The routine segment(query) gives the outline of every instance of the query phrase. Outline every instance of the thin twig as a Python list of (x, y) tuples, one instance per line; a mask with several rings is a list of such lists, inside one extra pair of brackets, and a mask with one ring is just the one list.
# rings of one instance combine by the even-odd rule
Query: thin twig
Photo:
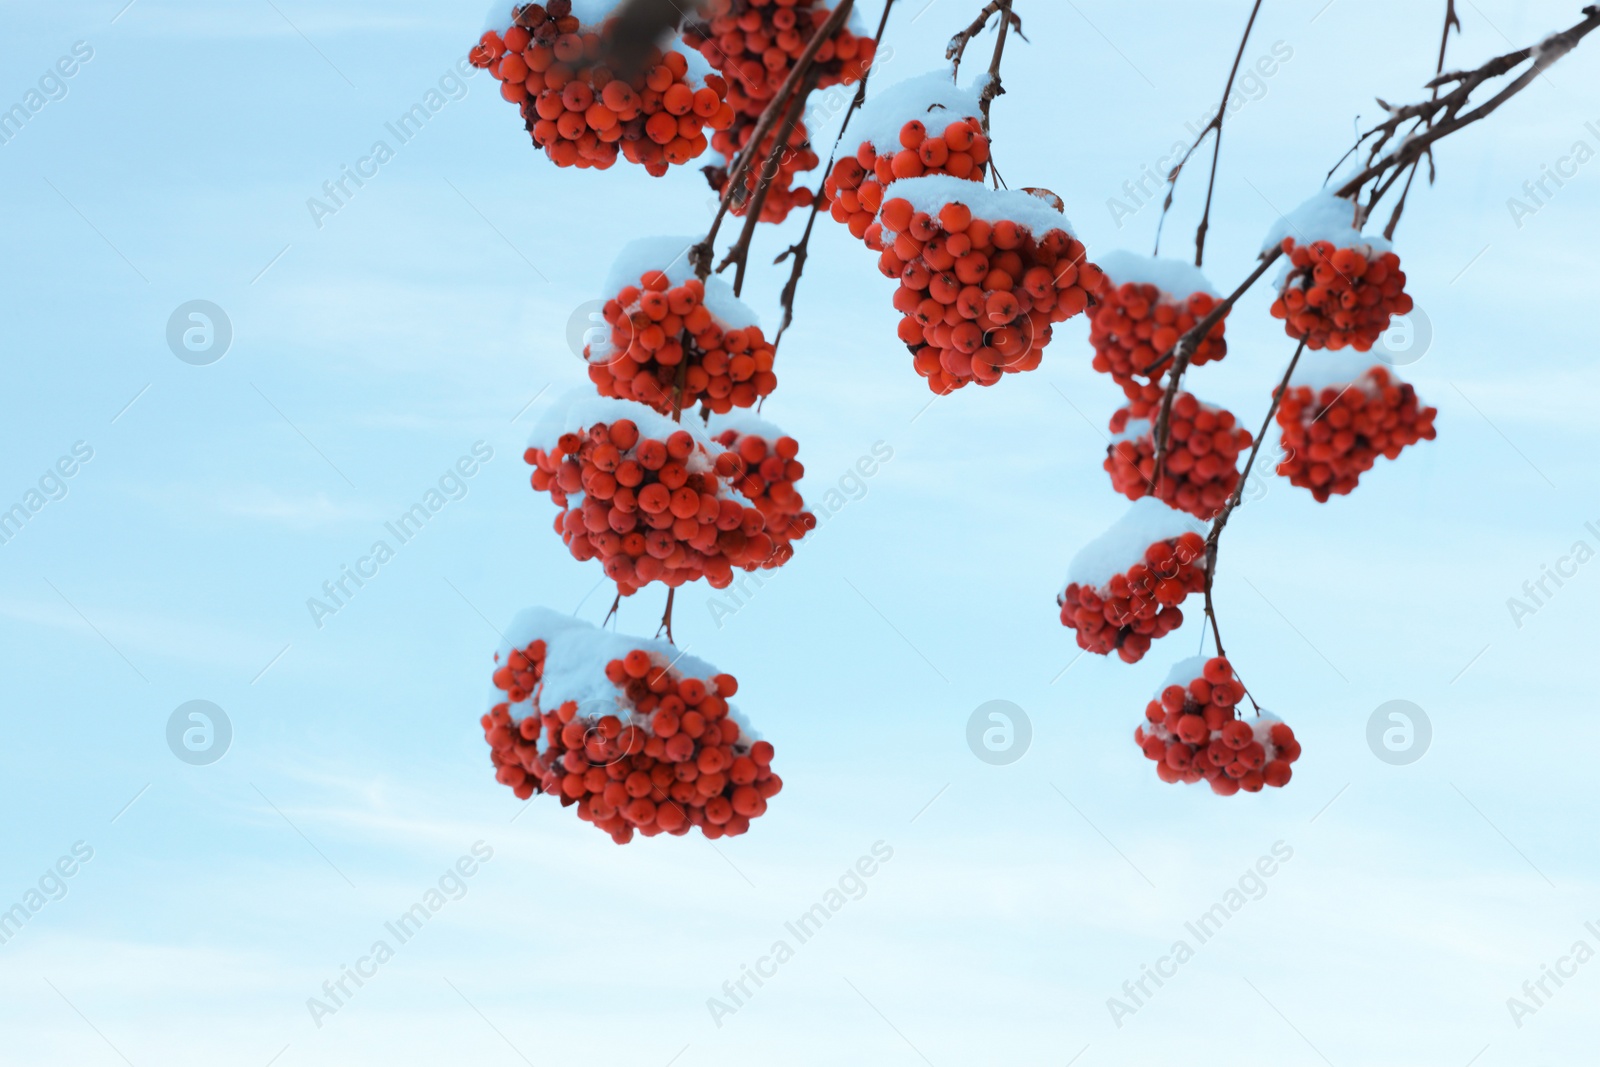
[(1206, 210), (1196, 236), (1196, 266), (1201, 265), (1205, 235), (1209, 225), (1209, 214), (1220, 152), (1220, 143), (1227, 102), (1255, 21), (1261, 6), (1261, 0), (1255, 1), (1223, 91), (1221, 102), (1214, 116), (1201, 130), (1183, 156), (1169, 173), (1166, 193), (1157, 227), (1154, 254), (1158, 255), (1161, 235), (1165, 219), (1174, 199), (1176, 183), (1185, 165), (1210, 132), (1216, 131), (1217, 142), (1213, 157), (1206, 201)]
[[(1218, 655), (1226, 657), (1214, 603), (1213, 589), (1221, 534), (1233, 512), (1239, 505), (1255, 463), (1299, 361), (1307, 344), (1303, 339), (1298, 345), (1273, 396), (1270, 406), (1255, 440), (1234, 492), (1228, 503), (1216, 517), (1206, 542), (1207, 563), (1204, 588), (1205, 612), (1210, 623)], [(1255, 707), (1260, 710), (1247, 688), (1246, 693)]]
[(717, 234), (755, 159), (760, 155), (762, 143), (779, 120), (791, 95), (797, 91), (803, 78), (809, 76), (816, 54), (826, 40), (830, 39), (847, 18), (853, 6), (853, 0), (841, 0), (828, 19), (809, 41), (782, 85), (764, 109), (748, 142), (730, 164), (727, 180), (718, 210), (706, 239), (691, 249), (689, 254), (701, 281), (705, 280), (711, 272)]
[(784, 158), (791, 151), (789, 142), (798, 124), (808, 98), (818, 82), (817, 72), (811, 71), (805, 78), (802, 89), (793, 95), (790, 105), (778, 130), (772, 148), (765, 161), (754, 193), (746, 203), (744, 223), (739, 237), (717, 268), (719, 273), (731, 265), (737, 265), (733, 290), (736, 297), (741, 295), (752, 241), (768, 196)]
[[(774, 266), (792, 258), (793, 262), (790, 276), (783, 289), (780, 298), (784, 313), (773, 343), (775, 350), (781, 343), (782, 337), (794, 320), (794, 306), (800, 279), (809, 257), (809, 244), (819, 214), (826, 200), (820, 191), (815, 198), (801, 239), (775, 258)], [(865, 103), (871, 67), (863, 73), (856, 93), (845, 114), (838, 136), (823, 174), (824, 182), (832, 172), (853, 116)], [(889, 16), (896, 0), (887, 0), (875, 37), (875, 55), (882, 42)]]
[(987, 79), (980, 93), (980, 106), (983, 130), (987, 135), (990, 130), (992, 101), (1005, 93), (1000, 74), (1003, 55), (1012, 17), (1011, 0), (999, 0), (1001, 15), (995, 48), (992, 57)]
[[(1411, 187), (1421, 164), (1421, 158), (1411, 164), (1404, 186), (1383, 232), (1386, 240), (1392, 240), (1405, 207)], [(1452, 26), (1460, 34), (1461, 25), (1455, 6), (1455, 0), (1446, 0), (1446, 11), (1434, 77), (1442, 75)], [(1429, 182), (1431, 186), (1436, 176), (1431, 148), (1426, 154), (1430, 169)], [(1375, 191), (1373, 203), (1369, 206), (1369, 213), (1375, 206), (1380, 196)], [(1437, 99), (1439, 88), (1436, 84), (1433, 90), (1433, 97)]]
[[(991, 17), (1001, 10), (1003, 0), (990, 0), (970, 25), (951, 39), (946, 52), (946, 59), (952, 63), (952, 80), (958, 80), (959, 69), (966, 48), (970, 41), (985, 30)], [(1009, 2), (1006, 2), (1007, 17), (1012, 27), (1023, 40), (1028, 40), (1023, 31), (1021, 18), (1009, 10)]]
[(1196, 232), (1195, 243), (1195, 266), (1202, 267), (1205, 238), (1209, 227), (1209, 220), (1218, 168), (1223, 130), (1223, 123), (1228, 99), (1257, 15), (1260, 9), (1262, 0), (1255, 0), (1251, 13), (1225, 87), (1215, 120), (1215, 132), (1213, 158), (1211, 164), (1203, 214)]
[(661, 623), (656, 635), (658, 639), (664, 632), (669, 644), (675, 644), (672, 632), (672, 617), (676, 588), (670, 586)]

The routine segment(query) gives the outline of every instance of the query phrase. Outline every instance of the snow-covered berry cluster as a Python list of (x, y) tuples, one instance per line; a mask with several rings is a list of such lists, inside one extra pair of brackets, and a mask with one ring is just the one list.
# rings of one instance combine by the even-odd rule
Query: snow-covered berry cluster
[(1348, 346), (1367, 352), (1389, 326), (1392, 316), (1411, 312), (1414, 300), (1405, 292), (1406, 275), (1400, 268), (1400, 259), (1393, 251), (1371, 252), (1361, 247), (1337, 247), (1323, 240), (1304, 247), (1285, 237), (1283, 245), (1293, 264), (1271, 309), (1272, 316), (1285, 320), (1285, 332), (1292, 337), (1305, 340), (1309, 349), (1340, 349)]
[(536, 793), (549, 794), (622, 845), (637, 833), (684, 835), (697, 826), (708, 839), (743, 834), (782, 788), (782, 780), (772, 772), (773, 745), (756, 739), (728, 700), (738, 692), (736, 679), (663, 643), (612, 634), (543, 608), (521, 614), (511, 627), (514, 636), (496, 655), (496, 702), (482, 721), (497, 779), (525, 800)]
[(1156, 472), (1154, 430), (1159, 402), (1132, 401), (1115, 412), (1110, 424), (1112, 437), (1103, 466), (1110, 475), (1115, 490), (1134, 501), (1149, 495), (1205, 521), (1214, 518), (1225, 506), (1239, 484), (1238, 456), (1253, 444), (1252, 434), (1238, 425), (1232, 412), (1205, 404), (1187, 392), (1180, 392), (1174, 399), (1169, 422), (1169, 444), (1160, 473)]
[(1437, 409), (1420, 405), (1414, 387), (1398, 379), (1392, 370), (1363, 359), (1333, 361), (1336, 357), (1325, 357), (1330, 365), (1313, 364), (1296, 373), (1276, 412), (1284, 453), (1276, 469), (1295, 486), (1310, 490), (1319, 503), (1354, 490), (1362, 474), (1371, 469), (1379, 456), (1393, 460), (1407, 447), (1421, 440), (1434, 440)]
[[(833, 6), (823, 0), (710, 0), (701, 14), (685, 25), (682, 38), (728, 81), (728, 101), (734, 115), (732, 123), (712, 138), (712, 146), (729, 162), (748, 144), (761, 116), (785, 82), (802, 53), (832, 14)], [(814, 202), (811, 189), (794, 185), (797, 175), (817, 168), (820, 160), (810, 146), (804, 122), (799, 122), (779, 154), (777, 175), (762, 206), (760, 221), (779, 223), (794, 209), (809, 207)], [(816, 88), (855, 84), (871, 67), (877, 46), (873, 39), (859, 35), (849, 19), (817, 50), (811, 68)], [(745, 190), (731, 204), (731, 213), (742, 217), (749, 209), (748, 195), (756, 188), (779, 131), (769, 133), (747, 173)], [(725, 194), (728, 173), (726, 164), (706, 168), (707, 177), (716, 193)]]
[(936, 72), (896, 84), (876, 95), (864, 107), (850, 129), (862, 131), (855, 153), (838, 159), (823, 185), (831, 215), (875, 251), (883, 250), (881, 228), (875, 225), (888, 186), (895, 181), (929, 175), (947, 175), (980, 183), (985, 179), (991, 146), (982, 125), (979, 90), (955, 86), (946, 72)]
[[(1094, 294), (1096, 306), (1091, 314), (1090, 343), (1094, 350), (1093, 369), (1109, 375), (1123, 389), (1129, 400), (1149, 399), (1160, 394), (1159, 381), (1168, 364), (1156, 365), (1186, 334), (1215, 309), (1220, 299), (1198, 268), (1181, 261), (1140, 256), (1124, 251), (1113, 251), (1098, 263), (1105, 277)], [(1211, 328), (1190, 357), (1190, 367), (1218, 361), (1227, 354), (1224, 319)]]
[(728, 483), (736, 466), (731, 461), (718, 467), (723, 448), (642, 406), (621, 401), (585, 399), (557, 407), (540, 420), (525, 456), (534, 490), (547, 494), (562, 509), (553, 524), (574, 557), (580, 561), (598, 558), (622, 595), (631, 595), (655, 580), (673, 588), (704, 577), (715, 588), (726, 588), (735, 569), (754, 570), (770, 564), (777, 546), (766, 530), (766, 517)]
[(1166, 783), (1207, 781), (1215, 793), (1226, 796), (1240, 791), (1259, 792), (1265, 786), (1282, 787), (1292, 778), (1291, 764), (1298, 759), (1302, 749), (1289, 726), (1265, 711), (1253, 722), (1240, 718), (1237, 706), (1246, 693), (1225, 657), (1196, 657), (1176, 664), (1159, 696), (1146, 706), (1145, 723), (1136, 728), (1135, 739), (1147, 758), (1155, 762), (1158, 775)]
[[(665, 270), (647, 269), (608, 300), (602, 313), (609, 329), (609, 342), (585, 348), (590, 378), (602, 396), (638, 401), (666, 415), (702, 403), (710, 410), (722, 414), (734, 408), (750, 408), (776, 388), (775, 351), (751, 313), (719, 278), (697, 279), (684, 256), (678, 254)], [(639, 242), (652, 247), (662, 242)]]
[(1184, 617), (1179, 605), (1190, 595), (1205, 589), (1206, 545), (1202, 529), (1193, 519), (1152, 498), (1136, 501), (1120, 521), (1081, 550), (1071, 563), (1066, 586), (1058, 596), (1062, 624), (1073, 630), (1080, 648), (1103, 656), (1115, 652), (1124, 663), (1138, 662), (1149, 651), (1152, 642), (1181, 627)]
[(903, 316), (898, 335), (913, 353), (915, 368), (935, 393), (945, 394), (971, 383), (993, 385), (1005, 374), (1036, 369), (1052, 336), (1052, 326), (1084, 311), (1101, 277), (1063, 217), (1042, 198), (1025, 192), (993, 191), (946, 174), (897, 181), (880, 214), (885, 248), (878, 259), (881, 273), (900, 282), (893, 303)]
[(502, 97), (518, 105), (532, 139), (558, 167), (608, 169), (620, 158), (644, 166), (651, 175), (663, 176), (670, 165), (682, 165), (702, 155), (710, 144), (706, 132), (729, 129), (735, 118), (724, 78), (706, 71), (697, 54), (654, 50), (638, 76), (624, 81), (600, 61), (611, 10), (621, 5), (607, 0), (584, 4), (587, 26), (574, 12), (572, 0), (549, 0), (542, 4), (510, 5), (503, 22), (487, 30), (468, 56), (474, 65), (487, 70), (501, 83)]

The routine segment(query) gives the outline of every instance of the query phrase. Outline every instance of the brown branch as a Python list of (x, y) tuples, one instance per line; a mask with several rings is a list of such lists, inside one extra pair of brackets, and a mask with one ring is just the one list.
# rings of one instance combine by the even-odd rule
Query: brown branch
[(1005, 93), (1000, 77), (1001, 65), (1005, 46), (1013, 14), (1011, 7), (1012, 0), (999, 0), (1001, 17), (999, 23), (997, 38), (988, 73), (988, 77), (980, 93), (980, 105), (983, 129), (986, 135), (990, 130), (992, 100)]
[(1183, 377), (1194, 354), (1213, 328), (1226, 317), (1236, 303), (1284, 253), (1280, 245), (1263, 253), (1255, 269), (1233, 292), (1214, 307), (1212, 311), (1181, 337), (1172, 350), (1145, 369), (1144, 374), (1152, 375), (1170, 359), (1173, 363), (1157, 421), (1153, 429), (1155, 448), (1155, 475), (1161, 477), (1168, 442), (1171, 410)]
[(716, 236), (751, 166), (761, 151), (761, 145), (784, 111), (784, 106), (799, 87), (803, 78), (809, 76), (816, 55), (825, 41), (830, 39), (847, 18), (853, 6), (853, 0), (842, 0), (807, 44), (784, 82), (760, 116), (749, 141), (730, 164), (727, 180), (718, 210), (706, 239), (692, 248), (689, 254), (700, 279), (705, 280), (711, 272)]
[(741, 295), (753, 238), (772, 185), (784, 159), (791, 151), (789, 143), (806, 103), (818, 80), (817, 74), (813, 70), (805, 78), (802, 89), (794, 94), (788, 109), (774, 139), (773, 146), (764, 163), (755, 191), (745, 205), (744, 224), (739, 237), (717, 268), (718, 274), (731, 265), (737, 265), (733, 290), (736, 297)]
[[(773, 343), (775, 350), (781, 343), (782, 337), (793, 321), (798, 285), (809, 256), (809, 245), (817, 219), (825, 201), (821, 189), (815, 198), (801, 239), (775, 258), (774, 265), (779, 265), (787, 259), (793, 258), (791, 274), (782, 291), (780, 299), (784, 314)], [(865, 103), (871, 67), (863, 73), (856, 93), (846, 112), (831, 154), (823, 174), (824, 183), (832, 172), (853, 116)], [(895, 0), (887, 0), (875, 36), (875, 46), (880, 47)]]
[(1195, 230), (1195, 266), (1201, 266), (1205, 259), (1205, 231), (1211, 228), (1211, 194), (1216, 191), (1216, 166), (1222, 157), (1222, 115), (1227, 115), (1227, 99), (1234, 91), (1234, 78), (1238, 73), (1238, 66), (1245, 58), (1245, 47), (1250, 41), (1250, 30), (1256, 26), (1256, 17), (1261, 11), (1261, 0), (1257, 0), (1250, 12), (1250, 21), (1245, 22), (1245, 36), (1238, 38), (1238, 52), (1234, 57), (1234, 69), (1227, 71), (1227, 85), (1222, 86), (1222, 102), (1216, 108), (1216, 138), (1211, 144), (1211, 178), (1205, 181), (1205, 211), (1200, 218), (1200, 229)]
[[(1392, 240), (1407, 202), (1408, 196), (1421, 163), (1420, 158), (1412, 163), (1402, 190), (1383, 233), (1385, 240)], [(1442, 75), (1449, 41), (1450, 32), (1453, 26), (1459, 35), (1461, 25), (1455, 6), (1455, 0), (1446, 0), (1446, 11), (1436, 65), (1435, 78)], [(1431, 148), (1426, 154), (1430, 171), (1429, 181), (1431, 186), (1436, 176)], [(1368, 209), (1369, 216), (1381, 197), (1375, 192), (1373, 200)], [(1439, 90), (1437, 84), (1433, 89), (1432, 97), (1437, 98)]]
[[(1206, 542), (1206, 571), (1204, 587), (1205, 613), (1210, 623), (1218, 655), (1226, 657), (1214, 602), (1214, 583), (1221, 534), (1233, 512), (1239, 506), (1254, 465), (1307, 343), (1302, 339), (1285, 371), (1254, 442), (1234, 493), (1228, 503), (1213, 521), (1213, 525)], [(1259, 706), (1246, 687), (1246, 694), (1259, 712)]]
[(1009, 0), (990, 0), (970, 25), (952, 38), (947, 47), (946, 59), (952, 63), (952, 79), (957, 80), (960, 66), (967, 46), (971, 40), (985, 30), (991, 17), (1001, 10), (1003, 5), (1006, 9), (1006, 18), (1020, 37), (1026, 41), (1020, 17), (1010, 10)]
[(1223, 91), (1222, 98), (1216, 113), (1202, 129), (1183, 156), (1169, 173), (1167, 192), (1158, 222), (1154, 254), (1158, 254), (1161, 234), (1166, 216), (1173, 202), (1177, 180), (1187, 162), (1209, 133), (1214, 130), (1217, 136), (1206, 200), (1206, 209), (1196, 236), (1196, 266), (1201, 265), (1205, 235), (1209, 227), (1209, 215), (1220, 150), (1220, 143), (1227, 102), (1255, 21), (1261, 6), (1261, 0), (1255, 1)]
[(669, 644), (675, 644), (672, 632), (672, 617), (676, 588), (669, 587), (663, 618), (657, 632), (656, 637), (660, 638), (664, 632)]
[[(1499, 56), (1471, 71), (1440, 74), (1424, 86), (1432, 91), (1451, 84), (1452, 90), (1415, 104), (1395, 107), (1379, 101), (1390, 117), (1362, 135), (1358, 144), (1371, 140), (1367, 167), (1335, 191), (1341, 197), (1357, 196), (1366, 183), (1387, 174), (1391, 169), (1408, 166), (1430, 151), (1432, 144), (1490, 115), (1571, 50), (1587, 35), (1600, 27), (1600, 4), (1584, 7), (1584, 19), (1568, 29), (1552, 35), (1536, 45)], [(1471, 94), (1487, 81), (1508, 73), (1532, 59), (1532, 66), (1487, 100), (1468, 111)], [(1414, 124), (1391, 150), (1383, 152), (1407, 121)]]

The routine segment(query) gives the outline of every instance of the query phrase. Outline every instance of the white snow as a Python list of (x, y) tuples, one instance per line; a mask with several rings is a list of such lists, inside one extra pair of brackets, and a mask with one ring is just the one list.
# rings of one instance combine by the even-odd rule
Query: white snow
[(641, 439), (650, 438), (663, 441), (679, 430), (689, 433), (704, 450), (692, 452), (686, 465), (690, 473), (705, 473), (713, 468), (715, 457), (725, 450), (714, 442), (694, 420), (678, 423), (647, 406), (633, 401), (596, 396), (591, 389), (579, 388), (565, 393), (545, 407), (530, 432), (528, 445), (548, 452), (554, 449), (563, 433), (584, 433), (597, 423), (611, 423), (624, 418), (632, 420), (638, 428)]
[(707, 432), (714, 438), (731, 429), (742, 436), (751, 435), (762, 437), (770, 444), (787, 434), (777, 426), (744, 409), (735, 409), (726, 414), (713, 414), (707, 425)]
[(1126, 250), (1116, 249), (1096, 257), (1096, 264), (1115, 286), (1128, 283), (1153, 285), (1169, 296), (1169, 302), (1182, 302), (1191, 294), (1201, 291), (1219, 299), (1221, 294), (1210, 284), (1202, 270), (1183, 260), (1145, 256)]
[(1156, 699), (1168, 686), (1177, 685), (1187, 688), (1189, 682), (1203, 676), (1204, 667), (1211, 657), (1200, 655), (1182, 660), (1173, 665), (1166, 678), (1156, 692)]
[(1269, 231), (1262, 247), (1262, 253), (1268, 253), (1280, 245), (1284, 237), (1291, 237), (1303, 246), (1323, 239), (1338, 247), (1360, 248), (1370, 257), (1392, 250), (1390, 242), (1380, 236), (1364, 235), (1354, 228), (1354, 202), (1334, 195), (1333, 187), (1325, 187), (1305, 202), (1278, 220)]
[[(568, 700), (577, 703), (580, 716), (589, 717), (617, 714), (627, 720), (620, 707), (621, 692), (604, 674), (608, 663), (640, 648), (648, 653), (656, 666), (669, 668), (675, 675), (700, 679), (715, 693), (712, 677), (721, 672), (709, 663), (684, 653), (669, 642), (642, 638), (600, 629), (576, 617), (564, 615), (541, 606), (521, 611), (504, 632), (496, 663), (504, 665), (511, 651), (524, 649), (535, 640), (546, 641), (546, 658), (541, 682), (533, 698), (510, 709), (514, 723), (532, 711), (535, 698), (543, 712), (553, 712)], [(730, 706), (728, 716), (739, 724), (745, 742), (760, 740), (743, 716)], [(492, 704), (504, 703), (505, 692), (495, 688)], [(648, 726), (643, 716), (634, 716), (635, 725)]]
[(1127, 441), (1136, 442), (1142, 438), (1153, 437), (1153, 420), (1142, 418), (1133, 418), (1128, 420), (1123, 431), (1112, 434), (1109, 440), (1112, 446)]
[(961, 87), (954, 84), (947, 69), (914, 77), (894, 84), (873, 95), (859, 111), (851, 129), (851, 144), (870, 142), (879, 154), (898, 152), (901, 148), (899, 137), (902, 126), (915, 119), (923, 121), (933, 135), (942, 134), (945, 125), (964, 118), (981, 116), (980, 85)]
[(1072, 236), (1077, 236), (1066, 217), (1041, 198), (1019, 190), (991, 190), (978, 183), (946, 175), (927, 175), (895, 181), (885, 190), (884, 199), (902, 198), (910, 202), (914, 209), (936, 216), (946, 204), (959, 203), (969, 208), (974, 217), (993, 223), (1009, 219), (1029, 229), (1037, 239), (1054, 230), (1061, 230)]
[[(703, 237), (661, 236), (639, 239), (625, 245), (612, 264), (604, 285), (607, 300), (613, 298), (625, 287), (639, 285), (641, 277), (649, 271), (658, 270), (666, 275), (671, 286), (676, 287), (697, 276), (688, 254), (691, 248), (702, 241)], [(733, 295), (732, 288), (717, 275), (713, 274), (704, 281), (706, 308), (727, 328), (743, 329), (760, 325), (759, 317), (751, 308)]]
[[(1124, 573), (1132, 566), (1143, 561), (1146, 550), (1153, 544), (1174, 539), (1190, 531), (1205, 537), (1206, 529), (1198, 520), (1151, 497), (1145, 497), (1133, 503), (1116, 523), (1081, 549), (1070, 563), (1066, 583), (1102, 590), (1114, 575)], [(1203, 556), (1198, 562), (1203, 565)]]
[[(1372, 352), (1360, 352), (1351, 347), (1339, 350), (1307, 351), (1303, 353), (1290, 380), (1291, 387), (1305, 386), (1316, 392), (1326, 388), (1340, 389), (1357, 381), (1373, 369), (1384, 365)], [(1400, 380), (1391, 367), (1384, 367), (1393, 382)]]

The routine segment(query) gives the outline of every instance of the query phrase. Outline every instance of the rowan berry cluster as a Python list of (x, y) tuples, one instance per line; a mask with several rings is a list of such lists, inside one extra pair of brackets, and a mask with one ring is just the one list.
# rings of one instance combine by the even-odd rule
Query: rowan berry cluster
[(747, 736), (727, 702), (738, 691), (735, 677), (721, 673), (702, 678), (679, 672), (664, 653), (637, 647), (603, 664), (612, 697), (582, 701), (545, 697), (543, 690), (550, 644), (538, 638), (522, 648), (513, 648), (494, 673), (494, 684), (506, 697), (481, 719), (498, 779), (525, 800), (538, 792), (551, 795), (622, 845), (638, 832), (648, 837), (663, 833), (680, 836), (697, 827), (710, 839), (743, 834), (783, 786), (772, 770), (773, 746)]
[(738, 329), (718, 319), (706, 305), (706, 283), (691, 277), (675, 287), (666, 272), (650, 270), (607, 302), (602, 313), (610, 331), (609, 345), (584, 349), (590, 378), (602, 396), (638, 401), (666, 415), (702, 403), (713, 412), (725, 413), (736, 407), (749, 408), (776, 389), (777, 379), (773, 371), (775, 350), (756, 325)]
[(654, 176), (664, 175), (670, 165), (682, 165), (703, 154), (709, 145), (705, 130), (725, 130), (734, 123), (734, 109), (726, 102), (727, 82), (719, 76), (692, 77), (684, 53), (654, 50), (641, 73), (629, 81), (618, 78), (600, 60), (606, 26), (584, 26), (572, 12), (572, 0), (551, 0), (514, 7), (504, 31), (489, 30), (470, 52), (470, 61), (500, 81), (502, 97), (519, 106), (532, 139), (557, 166), (608, 169), (620, 157), (643, 166)]
[(527, 449), (524, 459), (534, 469), (531, 478), (534, 490), (548, 493), (561, 510), (553, 524), (576, 560), (599, 559), (623, 596), (631, 595), (650, 582), (659, 581), (672, 588), (705, 577), (715, 589), (730, 585), (734, 569), (756, 570), (771, 561), (776, 546), (761, 512), (732, 493), (718, 465), (720, 456), (684, 429), (673, 429), (658, 436), (645, 436), (639, 426), (651, 413), (639, 408), (640, 420), (625, 417), (588, 423), (584, 430), (562, 432), (552, 445)]
[[(797, 121), (779, 157), (778, 164), (761, 208), (760, 221), (774, 224), (783, 222), (793, 209), (810, 207), (814, 201), (813, 191), (807, 186), (794, 187), (798, 174), (815, 169), (821, 161), (809, 143), (805, 124)], [(765, 136), (761, 151), (746, 170), (742, 182), (745, 190), (730, 202), (729, 213), (737, 217), (745, 217), (780, 131), (776, 127)], [(739, 120), (728, 130), (714, 135), (712, 146), (731, 162), (755, 133), (756, 122)], [(724, 164), (703, 168), (709, 183), (718, 196), (725, 195), (730, 172)]]
[[(784, 83), (807, 46), (832, 15), (832, 7), (823, 0), (709, 0), (701, 17), (684, 26), (684, 43), (699, 50), (709, 64), (727, 76), (731, 84), (729, 98), (735, 110), (751, 119), (757, 119)], [(871, 67), (877, 46), (872, 38), (857, 36), (847, 22), (817, 49), (811, 68), (819, 88), (858, 82)]]
[(1227, 504), (1239, 483), (1238, 456), (1253, 444), (1252, 434), (1238, 425), (1233, 413), (1203, 403), (1187, 392), (1179, 392), (1174, 401), (1169, 422), (1169, 443), (1161, 471), (1157, 473), (1154, 423), (1159, 402), (1132, 401), (1115, 412), (1109, 425), (1113, 436), (1104, 465), (1116, 491), (1134, 501), (1150, 495), (1173, 507), (1207, 521), (1215, 517)]
[(1036, 369), (1052, 336), (1052, 326), (1084, 311), (1102, 273), (1086, 259), (1084, 247), (1041, 199), (1024, 192), (992, 192), (946, 175), (906, 179), (884, 204), (880, 216), (885, 247), (878, 260), (881, 273), (900, 282), (893, 303), (903, 316), (898, 334), (914, 355), (914, 367), (936, 394), (946, 394), (969, 383), (992, 386), (1005, 374)]
[(969, 116), (946, 122), (936, 134), (923, 119), (911, 118), (900, 128), (897, 149), (881, 148), (868, 139), (861, 142), (854, 157), (840, 158), (823, 184), (832, 218), (848, 227), (853, 236), (864, 239), (870, 249), (883, 250), (881, 227), (875, 225), (888, 186), (895, 181), (929, 175), (946, 175), (982, 183), (990, 156), (990, 144), (979, 117)]
[(1383, 366), (1372, 366), (1347, 383), (1321, 386), (1291, 385), (1282, 399), (1277, 415), (1285, 455), (1276, 469), (1295, 486), (1309, 489), (1318, 502), (1326, 502), (1333, 494), (1348, 494), (1355, 488), (1361, 475), (1372, 468), (1379, 456), (1393, 460), (1410, 444), (1435, 438), (1436, 408), (1420, 406), (1414, 387), (1397, 379)]
[(1225, 657), (1216, 657), (1203, 661), (1198, 657), (1179, 664), (1158, 699), (1149, 702), (1145, 715), (1147, 721), (1136, 729), (1135, 739), (1148, 759), (1155, 761), (1159, 777), (1167, 783), (1207, 781), (1215, 793), (1226, 796), (1240, 791), (1259, 792), (1265, 786), (1282, 787), (1292, 778), (1291, 764), (1297, 760), (1302, 750), (1290, 727), (1266, 712), (1252, 723), (1239, 718), (1237, 706), (1246, 693)]
[(1184, 617), (1179, 605), (1192, 593), (1204, 592), (1205, 584), (1206, 544), (1201, 534), (1192, 531), (1152, 543), (1142, 553), (1142, 560), (1100, 585), (1069, 583), (1058, 597), (1062, 624), (1074, 630), (1080, 648), (1103, 656), (1115, 652), (1124, 663), (1138, 662), (1149, 650), (1153, 641), (1181, 627)]
[(793, 542), (803, 539), (818, 524), (815, 516), (805, 510), (805, 503), (797, 487), (805, 468), (797, 459), (799, 446), (794, 438), (778, 433), (775, 428), (729, 428), (715, 433), (713, 440), (728, 451), (717, 458), (717, 472), (729, 479), (733, 487), (762, 513), (766, 520), (766, 531), (776, 546), (765, 567), (777, 568), (793, 557)]
[(1314, 350), (1350, 348), (1367, 352), (1388, 327), (1393, 315), (1409, 313), (1414, 301), (1405, 291), (1406, 276), (1395, 253), (1363, 247), (1341, 247), (1324, 240), (1302, 245), (1285, 236), (1281, 246), (1292, 262), (1279, 296), (1271, 306), (1271, 315), (1285, 321), (1285, 332)]
[[(684, 26), (683, 40), (728, 80), (728, 103), (736, 118), (711, 144), (730, 163), (749, 142), (762, 115), (795, 67), (800, 56), (831, 15), (833, 8), (822, 0), (711, 0), (702, 16)], [(781, 223), (793, 209), (811, 207), (815, 194), (807, 187), (794, 188), (796, 176), (818, 167), (820, 160), (809, 144), (804, 122), (798, 122), (780, 153), (777, 172), (761, 210), (761, 222)], [(809, 70), (816, 88), (855, 84), (871, 68), (876, 48), (874, 39), (857, 36), (847, 23), (819, 46)], [(730, 204), (730, 213), (743, 218), (779, 131), (771, 131), (746, 173), (745, 188)], [(706, 167), (707, 178), (718, 195), (726, 195), (727, 166)]]
[[(1131, 401), (1160, 395), (1159, 386), (1152, 395), (1150, 387), (1158, 382), (1162, 371), (1155, 364), (1174, 349), (1180, 339), (1216, 308), (1217, 300), (1211, 292), (1170, 293), (1151, 283), (1125, 282), (1119, 284), (1109, 273), (1094, 294), (1096, 306), (1091, 317), (1090, 343), (1094, 350), (1093, 369), (1110, 375)], [(1227, 351), (1224, 319), (1216, 324), (1198, 344), (1190, 359), (1191, 367), (1223, 359)]]

